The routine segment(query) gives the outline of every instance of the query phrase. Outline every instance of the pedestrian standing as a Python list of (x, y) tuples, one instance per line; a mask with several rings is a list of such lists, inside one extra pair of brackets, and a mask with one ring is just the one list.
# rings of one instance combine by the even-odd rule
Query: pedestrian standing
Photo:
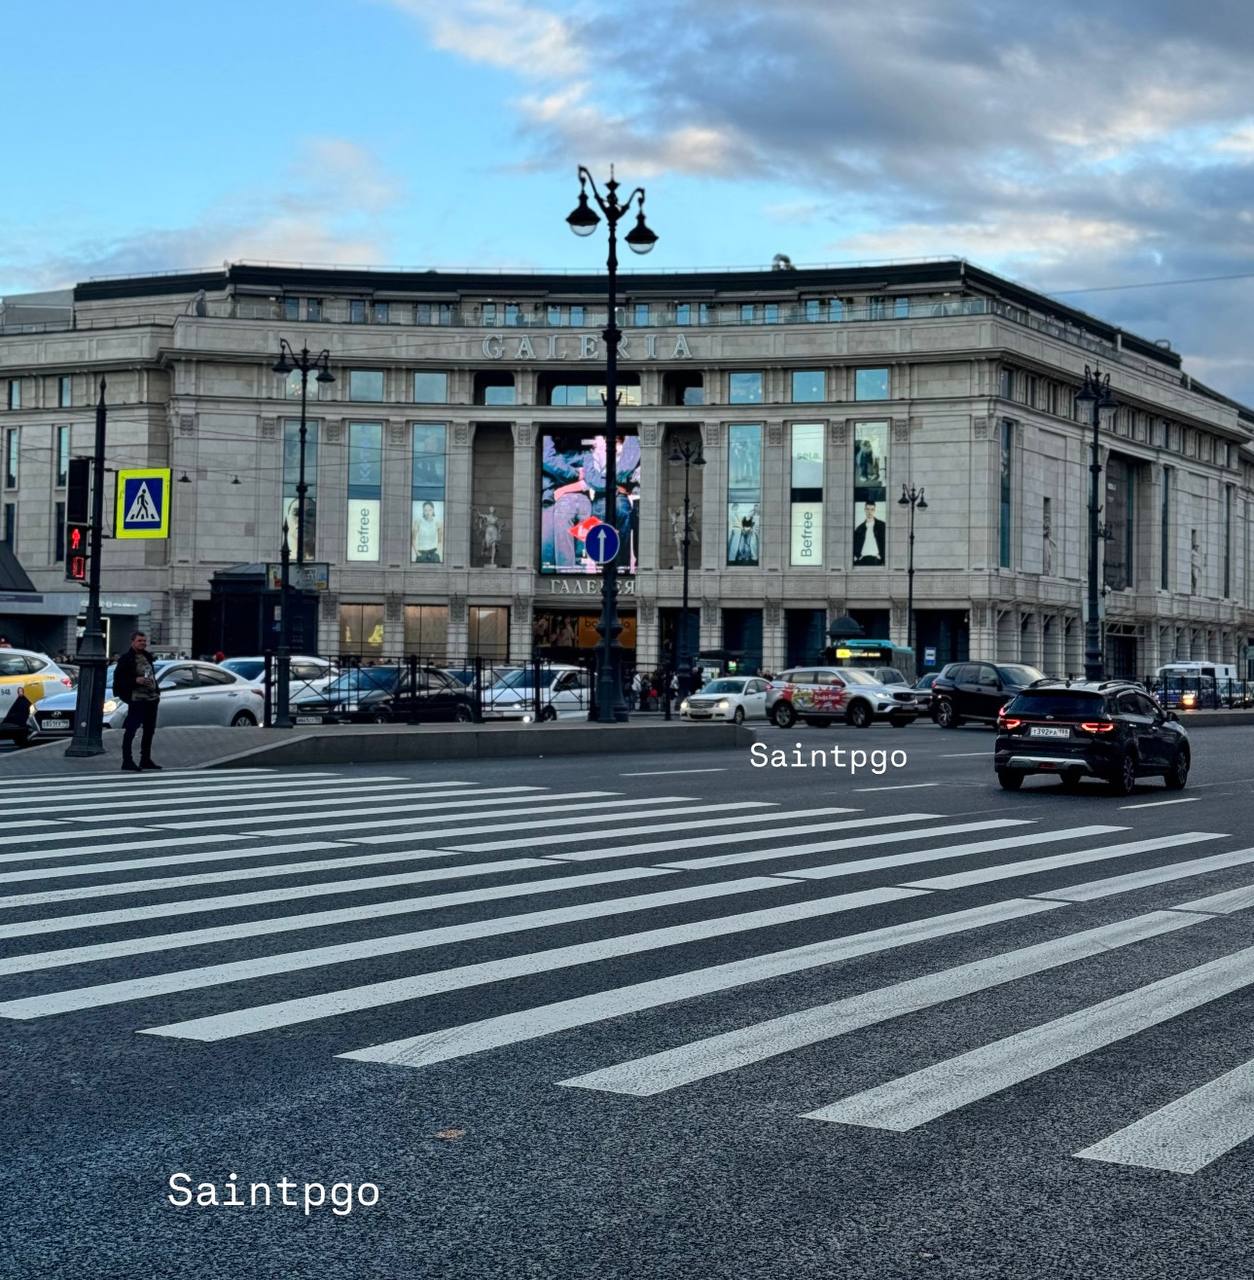
[[(160, 694), (153, 662), (147, 651), (147, 638), (144, 632), (138, 631), (132, 634), (130, 649), (120, 657), (116, 665), (113, 683), (114, 696), (128, 705), (122, 742), (123, 771), (161, 770), (152, 758), (152, 744), (157, 721)], [(135, 734), (142, 731), (140, 761), (136, 765), (132, 753)]]
[(638, 670), (633, 676), (631, 684), (631, 688), (633, 709), (637, 709), (644, 710), (644, 702), (642, 698), (642, 691), (644, 687), (644, 683), (641, 675)]

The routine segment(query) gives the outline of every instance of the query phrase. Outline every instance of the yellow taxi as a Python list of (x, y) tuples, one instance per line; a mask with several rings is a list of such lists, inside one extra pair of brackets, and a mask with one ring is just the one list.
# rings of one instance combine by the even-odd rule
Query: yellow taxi
[(27, 650), (11, 648), (0, 648), (0, 692), (0, 696), (7, 700), (23, 689), (29, 690), (32, 686), (39, 688), (39, 696), (34, 701), (65, 692), (73, 687), (73, 679), (46, 655)]

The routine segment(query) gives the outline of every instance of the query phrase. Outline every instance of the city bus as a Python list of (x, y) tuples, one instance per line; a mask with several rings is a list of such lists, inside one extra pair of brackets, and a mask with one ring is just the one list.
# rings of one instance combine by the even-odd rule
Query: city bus
[(840, 640), (822, 650), (817, 661), (825, 664), (864, 670), (887, 668), (895, 669), (904, 676), (907, 683), (912, 683), (916, 677), (916, 661), (914, 649), (896, 645), (885, 639), (862, 638)]

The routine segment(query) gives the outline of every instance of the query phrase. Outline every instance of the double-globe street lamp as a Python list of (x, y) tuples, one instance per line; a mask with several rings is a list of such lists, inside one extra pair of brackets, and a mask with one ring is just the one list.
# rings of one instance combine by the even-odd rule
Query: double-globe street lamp
[(1100, 524), (1100, 479), (1101, 475), (1099, 433), (1103, 414), (1110, 414), (1118, 405), (1110, 390), (1110, 374), (1102, 374), (1099, 365), (1086, 366), (1082, 385), (1075, 397), (1077, 404), (1090, 406), (1092, 432), (1091, 447), (1088, 546), (1087, 613), (1085, 632), (1085, 680), (1100, 681), (1104, 675), (1102, 636), (1099, 612), (1098, 550), (1102, 535)]
[[(644, 222), (644, 187), (638, 187), (621, 203), (616, 195), (619, 185), (613, 177), (613, 166), (604, 199), (587, 168), (578, 166), (580, 192), (577, 206), (565, 219), (575, 234), (586, 237), (595, 230), (601, 219), (588, 200), (587, 187), (607, 222), (609, 237), (607, 264), (607, 326), (602, 334), (606, 344), (605, 437), (605, 484), (603, 520), (617, 528), (617, 358), (621, 332), (617, 324), (617, 223), (629, 211), (634, 200), (637, 204), (636, 224), (625, 236), (626, 243), (636, 254), (649, 253), (658, 238)], [(597, 696), (597, 721), (604, 724), (628, 720), (619, 667), (617, 640), (622, 628), (617, 615), (617, 578), (618, 556), (602, 565), (602, 614), (597, 629), (601, 636)]]
[[(678, 693), (680, 703), (692, 693), (692, 656), (689, 644), (689, 584), (691, 536), (690, 475), (692, 466), (702, 467), (706, 464), (700, 443), (695, 444), (686, 441), (673, 445), (669, 462), (684, 465), (684, 487), (682, 541), (682, 603), (677, 645)], [(669, 688), (664, 694), (669, 700)]]
[[(298, 355), (285, 338), (280, 338), (280, 354), (272, 370), (285, 377), (297, 370), (301, 376), (301, 391), (296, 519), (296, 560), (298, 567), (303, 566), (305, 557), (305, 517), (307, 486), (305, 473), (307, 434), (307, 386), (310, 373), (316, 370), (316, 382), (325, 384), (335, 382), (335, 376), (329, 369), (330, 352), (326, 348), (315, 356), (304, 346)], [(290, 528), (285, 518), (282, 529), (280, 599), (280, 634), (277, 655), (277, 714), (273, 723), (275, 728), (291, 728), (290, 703), (290, 616), (289, 601), (290, 579)]]
[(924, 496), (925, 491), (922, 486), (916, 490), (913, 485), (908, 487), (903, 484), (901, 496), (898, 500), (898, 505), (909, 507), (908, 528), (908, 564), (907, 568), (908, 584), (907, 613), (907, 647), (913, 651), (915, 630), (914, 621), (913, 587), (914, 570), (915, 511), (926, 511), (928, 506)]

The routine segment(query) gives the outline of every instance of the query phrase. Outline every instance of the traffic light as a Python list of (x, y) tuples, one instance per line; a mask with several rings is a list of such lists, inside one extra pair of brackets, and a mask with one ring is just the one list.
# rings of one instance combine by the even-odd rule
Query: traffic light
[(68, 466), (66, 508), (67, 524), (89, 525), (91, 460), (87, 458), (70, 458)]
[(83, 582), (87, 580), (88, 540), (89, 527), (86, 523), (67, 522), (66, 531), (66, 576), (68, 580)]

